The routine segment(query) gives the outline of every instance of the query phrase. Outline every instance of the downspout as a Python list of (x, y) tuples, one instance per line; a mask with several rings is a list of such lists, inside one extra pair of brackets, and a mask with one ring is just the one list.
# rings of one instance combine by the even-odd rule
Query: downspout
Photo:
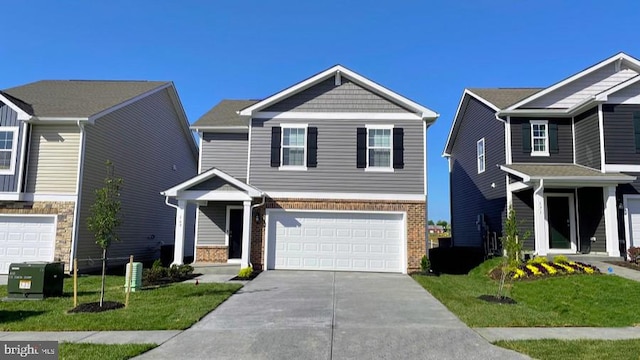
[(179, 207), (176, 205), (169, 203), (169, 196), (165, 196), (165, 203), (166, 205), (175, 209), (177, 210), (175, 211), (179, 210)]

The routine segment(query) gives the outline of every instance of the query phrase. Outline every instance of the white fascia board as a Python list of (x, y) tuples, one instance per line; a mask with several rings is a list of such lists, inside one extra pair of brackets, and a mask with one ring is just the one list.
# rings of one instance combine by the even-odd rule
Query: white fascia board
[(0, 192), (0, 201), (21, 201), (23, 198), (23, 193), (15, 192)]
[(381, 120), (423, 120), (419, 115), (411, 113), (379, 113), (357, 112), (256, 112), (252, 118), (257, 119), (274, 119), (307, 120)]
[(217, 133), (243, 133), (248, 132), (248, 126), (191, 126), (190, 129), (202, 132), (203, 131)]
[(49, 124), (62, 123), (71, 123), (76, 124), (80, 122), (89, 122), (89, 118), (85, 117), (40, 117), (34, 116), (26, 122), (33, 123), (41, 123), (45, 122)]
[(425, 194), (402, 194), (380, 193), (350, 193), (328, 192), (291, 192), (267, 191), (266, 194), (270, 197), (276, 199), (319, 199), (342, 200), (387, 200), (410, 201), (418, 201), (425, 202)]
[(608, 173), (615, 172), (623, 172), (640, 173), (640, 165), (622, 164), (605, 164), (604, 167), (604, 171)]
[(32, 202), (37, 201), (44, 201), (65, 202), (76, 202), (78, 197), (77, 194), (49, 194), (27, 193), (22, 193), (22, 201)]
[(469, 96), (474, 98), (495, 111), (496, 111), (496, 114), (501, 110), (493, 104), (469, 90), (470, 89), (465, 89), (462, 96), (460, 100), (454, 116), (453, 122), (448, 135), (444, 150), (442, 154), (443, 157), (447, 157), (451, 155), (447, 150), (452, 140), (453, 132), (457, 124), (461, 108), (466, 96)]
[(500, 165), (499, 168), (504, 171), (511, 174), (521, 178), (524, 180), (522, 181), (526, 183), (530, 182), (531, 178), (530, 176), (521, 172), (514, 170), (503, 165)]
[(23, 121), (31, 119), (32, 116), (23, 110), (12, 102), (6, 97), (2, 94), (0, 92), (0, 101), (5, 104), (10, 108), (17, 113), (17, 119)]
[(512, 183), (508, 183), (507, 187), (507, 191), (510, 192), (516, 192), (528, 189), (532, 187), (532, 186), (533, 185), (522, 182), (516, 182)]
[(574, 81), (599, 69), (619, 60), (625, 60), (640, 69), (640, 61), (626, 54), (621, 52), (590, 67), (553, 85), (520, 101), (510, 106), (504, 110), (509, 111), (514, 110), (530, 102), (548, 94)]
[(175, 197), (179, 195), (179, 193), (190, 187), (214, 177), (219, 177), (230, 184), (241, 189), (251, 197), (259, 197), (263, 195), (261, 191), (250, 185), (246, 184), (226, 173), (216, 168), (213, 168), (184, 182), (162, 192), (160, 194), (164, 196)]
[(440, 115), (435, 112), (368, 79), (340, 65), (336, 65), (288, 88), (238, 112), (242, 116), (253, 116), (258, 111), (282, 100), (296, 93), (306, 89), (340, 72), (341, 76), (345, 76), (350, 79), (374, 91), (398, 102), (418, 112), (424, 120), (434, 120)]
[(244, 192), (240, 191), (225, 191), (189, 190), (184, 191), (177, 192), (176, 198), (177, 200), (194, 201), (251, 201), (253, 197)]
[(529, 178), (534, 181), (544, 180), (547, 187), (551, 182), (558, 183), (574, 183), (578, 182), (587, 183), (594, 182), (610, 184), (629, 183), (635, 180), (635, 177), (623, 174), (620, 174), (620, 176), (558, 176), (536, 177)]
[(143, 98), (162, 90), (172, 86), (171, 81), (166, 83), (146, 92), (132, 98), (109, 108), (103, 110), (93, 115), (89, 116), (89, 122), (94, 123), (96, 119), (106, 115), (117, 110), (133, 103)]

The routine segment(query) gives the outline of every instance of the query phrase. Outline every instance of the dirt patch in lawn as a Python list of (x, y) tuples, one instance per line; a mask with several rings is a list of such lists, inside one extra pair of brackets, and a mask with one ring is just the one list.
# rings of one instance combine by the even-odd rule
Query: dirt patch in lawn
[(123, 308), (125, 304), (118, 302), (108, 301), (104, 301), (102, 308), (99, 302), (86, 303), (78, 305), (78, 306), (68, 311), (70, 313), (94, 313), (101, 312)]
[(505, 296), (501, 297), (493, 295), (482, 295), (478, 297), (478, 298), (484, 301), (492, 303), (504, 304), (508, 304), (510, 305), (518, 303), (513, 299)]

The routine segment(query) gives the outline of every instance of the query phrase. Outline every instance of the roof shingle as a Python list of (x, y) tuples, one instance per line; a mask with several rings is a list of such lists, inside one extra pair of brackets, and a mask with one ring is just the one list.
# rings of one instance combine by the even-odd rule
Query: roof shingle
[(472, 88), (468, 90), (493, 104), (498, 108), (502, 110), (544, 89), (542, 88)]
[(192, 126), (193, 128), (202, 127), (214, 127), (237, 126), (248, 126), (247, 120), (239, 116), (237, 112), (260, 101), (258, 100), (232, 100), (226, 99), (221, 101), (206, 113), (199, 118)]

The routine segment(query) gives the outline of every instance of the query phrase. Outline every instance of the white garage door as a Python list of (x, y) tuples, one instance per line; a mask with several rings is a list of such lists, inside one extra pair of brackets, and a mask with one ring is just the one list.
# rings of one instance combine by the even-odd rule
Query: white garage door
[(352, 271), (393, 272), (404, 272), (404, 223), (403, 214), (335, 212), (269, 211), (267, 269), (335, 270)]
[(0, 274), (7, 274), (11, 263), (17, 262), (34, 261), (53, 261), (54, 257), (55, 235), (56, 228), (55, 221), (55, 217), (49, 216), (0, 216)]

